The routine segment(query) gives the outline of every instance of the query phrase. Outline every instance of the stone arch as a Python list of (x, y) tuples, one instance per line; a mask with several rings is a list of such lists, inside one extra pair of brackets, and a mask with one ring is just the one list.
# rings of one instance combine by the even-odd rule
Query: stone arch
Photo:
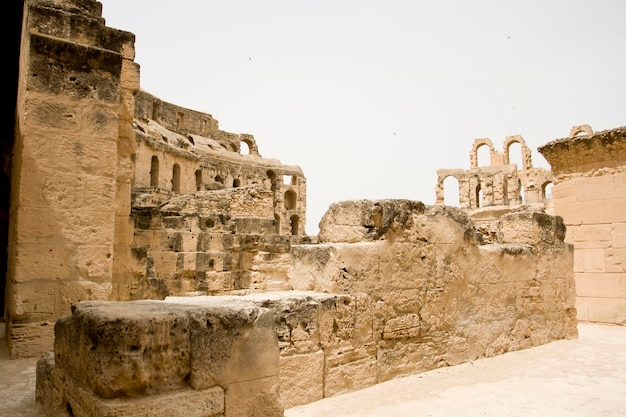
[(548, 200), (553, 198), (552, 192), (553, 184), (551, 181), (547, 181), (542, 184), (541, 188), (542, 200)]
[(299, 220), (300, 220), (298, 215), (295, 214), (290, 217), (291, 229), (291, 234), (294, 235), (298, 235), (299, 233)]
[(495, 150), (493, 144), (490, 139), (486, 138), (482, 138), (480, 139), (475, 139), (470, 156), (470, 164), (472, 169), (478, 168), (478, 151), (480, 147), (485, 146), (489, 147), (489, 152), (490, 158), (489, 165), (491, 165), (493, 155)]
[(157, 156), (153, 155), (151, 159), (150, 178), (150, 186), (153, 187), (158, 187), (159, 179), (159, 160)]
[(525, 141), (521, 135), (513, 135), (506, 138), (504, 144), (504, 163), (509, 164), (513, 163), (511, 160), (511, 146), (517, 143), (519, 144), (521, 153), (520, 158), (521, 164), (518, 168), (523, 171), (527, 171), (532, 168), (532, 160), (530, 148), (526, 145)]
[(460, 181), (456, 176), (452, 175), (448, 175), (442, 179), (443, 197), (443, 204), (449, 206), (460, 207)]
[(276, 172), (272, 170), (268, 170), (266, 173), (267, 176), (270, 181), (271, 185), (271, 191), (275, 191), (276, 189), (276, 179), (277, 177)]
[(475, 188), (475, 194), (476, 208), (481, 208), (484, 204), (484, 190), (483, 190), (481, 182), (479, 181)]
[(589, 125), (585, 124), (577, 126), (574, 126), (571, 128), (569, 136), (574, 137), (582, 134), (587, 135), (592, 135), (593, 133), (592, 129)]
[(180, 193), (180, 167), (178, 163), (175, 163), (172, 168), (172, 191), (178, 193)]
[(253, 136), (248, 134), (244, 134), (240, 135), (240, 147), (243, 143), (248, 150), (248, 154), (253, 155), (260, 156), (259, 154), (258, 147), (255, 140)]
[(284, 204), (286, 209), (289, 210), (293, 210), (296, 208), (297, 204), (297, 194), (295, 191), (291, 190), (287, 190), (284, 195)]

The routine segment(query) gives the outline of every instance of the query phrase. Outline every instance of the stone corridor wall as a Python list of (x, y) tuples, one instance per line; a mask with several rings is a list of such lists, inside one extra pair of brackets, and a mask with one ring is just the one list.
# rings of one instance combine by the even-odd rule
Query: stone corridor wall
[(554, 212), (563, 218), (567, 226), (566, 241), (575, 246), (574, 268), (577, 290), (577, 310), (579, 320), (625, 325), (626, 321), (626, 128), (622, 127), (594, 133), (588, 125), (575, 127), (568, 138), (555, 140), (538, 149), (549, 162), (555, 175), (555, 183), (553, 191)]
[[(394, 378), (577, 336), (572, 245), (562, 242), (566, 231), (560, 218), (527, 209), (513, 210), (501, 217), (496, 243), (482, 244), (482, 236), (464, 211), (405, 200), (361, 201), (334, 203), (321, 221), (320, 244), (292, 246), (291, 261), (286, 267), (291, 291), (261, 292), (239, 296), (166, 297), (165, 301), (119, 303), (89, 302), (77, 304), (72, 315), (58, 321), (54, 356), (43, 357), (38, 374), (38, 397), (56, 411), (49, 416), (67, 416), (67, 403), (73, 411), (94, 403), (99, 411), (124, 406), (127, 411), (133, 402), (157, 407), (178, 394), (187, 399), (182, 407), (201, 402), (209, 388), (223, 394), (225, 407), (214, 415), (253, 415), (231, 411), (256, 409), (257, 415), (281, 415), (283, 409), (374, 385)], [(219, 379), (223, 369), (233, 370), (231, 379)], [(78, 413), (72, 415), (115, 415)]]

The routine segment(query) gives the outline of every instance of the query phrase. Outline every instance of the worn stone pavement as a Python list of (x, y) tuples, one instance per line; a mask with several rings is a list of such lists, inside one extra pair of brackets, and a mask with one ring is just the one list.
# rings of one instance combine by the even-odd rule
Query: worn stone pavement
[[(626, 417), (626, 327), (584, 323), (579, 323), (579, 338), (555, 342), (523, 351), (513, 352), (452, 367), (444, 368), (390, 381), (363, 390), (345, 394), (286, 410), (286, 417), (422, 417), (494, 416), (499, 417), (553, 417), (557, 416), (578, 417)], [(4, 337), (4, 322), (0, 324), (0, 417), (43, 417), (44, 413), (34, 396), (36, 358), (9, 360)]]

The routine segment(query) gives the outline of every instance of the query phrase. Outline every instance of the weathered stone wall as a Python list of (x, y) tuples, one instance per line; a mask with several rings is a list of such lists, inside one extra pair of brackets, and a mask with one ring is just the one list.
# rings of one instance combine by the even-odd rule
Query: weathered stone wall
[(136, 259), (137, 268), (132, 298), (162, 298), (168, 295), (228, 294), (236, 292), (261, 291), (272, 289), (289, 289), (286, 272), (289, 261), (289, 252), (293, 236), (278, 234), (271, 190), (261, 185), (211, 191), (202, 191), (172, 198), (160, 206), (134, 209), (135, 231), (132, 249)]
[(138, 68), (134, 63), (134, 35), (106, 27), (101, 16), (102, 5), (95, 1), (58, 1), (30, 0), (24, 2), (24, 21), (20, 60), (20, 70), (11, 191), (6, 298), (7, 338), (12, 357), (37, 355), (51, 346), (54, 319), (68, 313), (71, 304), (82, 299), (109, 299), (113, 288), (112, 276), (120, 265), (117, 256), (118, 237), (132, 236), (132, 229), (127, 228), (130, 205), (130, 179), (134, 170), (131, 158), (134, 146), (132, 129), (123, 127), (133, 116), (132, 94), (138, 89)]
[(577, 310), (579, 320), (619, 324), (626, 324), (626, 131), (624, 127), (593, 133), (588, 126), (578, 126), (572, 130), (571, 137), (553, 141), (539, 148), (539, 152), (548, 160), (556, 177), (553, 192), (555, 213), (562, 216), (567, 226), (566, 240), (575, 246), (574, 268), (577, 290)]
[[(467, 210), (474, 210), (494, 206), (516, 206), (524, 204), (539, 204), (545, 206), (549, 198), (546, 194), (546, 189), (553, 181), (551, 172), (543, 168), (532, 168), (532, 153), (520, 135), (512, 135), (505, 139), (503, 152), (498, 152), (489, 138), (475, 139), (470, 155), (470, 169), (441, 169), (437, 170), (436, 199), (436, 204), (443, 205), (458, 206)], [(445, 201), (444, 181), (449, 177), (453, 177), (458, 181), (459, 201)], [(521, 147), (521, 168), (511, 161), (511, 147), (515, 143)], [(479, 165), (478, 156), (478, 150), (482, 147), (487, 147), (489, 151), (489, 163), (485, 165)]]
[[(481, 246), (482, 236), (464, 211), (403, 200), (341, 202), (330, 207), (321, 224), (321, 244), (292, 246), (290, 263), (284, 263), (295, 291), (263, 292), (238, 296), (166, 297), (165, 302), (79, 303), (71, 316), (58, 321), (54, 363), (49, 357), (40, 361), (38, 397), (52, 409), (63, 410), (68, 402), (73, 411), (90, 403), (111, 404), (110, 398), (117, 397), (127, 408), (135, 401), (146, 405), (153, 396), (157, 405), (175, 392), (188, 398), (186, 405), (195, 404), (207, 388), (225, 391), (225, 415), (229, 415), (229, 397), (249, 408), (253, 402), (251, 392), (263, 399), (258, 406), (270, 406), (271, 412), (370, 386), (393, 378), (577, 336), (572, 246), (563, 242), (565, 229), (561, 219), (535, 210), (521, 209), (501, 214), (495, 243)], [(271, 327), (273, 340), (260, 341), (247, 336), (250, 320), (229, 317), (251, 317), (251, 311), (263, 311), (262, 329)], [(216, 370), (236, 368), (239, 381), (230, 385), (212, 376)], [(215, 334), (215, 324), (204, 326), (205, 317), (214, 314), (219, 305), (220, 323), (224, 323)], [(271, 363), (271, 371), (248, 364), (252, 361)], [(79, 384), (90, 387), (90, 395), (76, 395)], [(236, 392), (242, 378), (250, 383)], [(243, 346), (230, 340), (246, 339)], [(212, 343), (194, 342), (199, 338)]]

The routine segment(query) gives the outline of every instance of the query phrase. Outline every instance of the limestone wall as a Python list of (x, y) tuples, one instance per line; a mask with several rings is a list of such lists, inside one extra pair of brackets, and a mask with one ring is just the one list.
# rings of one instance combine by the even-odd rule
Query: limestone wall
[(228, 294), (236, 292), (261, 291), (272, 289), (288, 289), (287, 272), (292, 236), (278, 234), (271, 190), (261, 185), (211, 191), (204, 191), (172, 198), (162, 205), (155, 207), (136, 208), (133, 212), (135, 231), (132, 249), (135, 256), (136, 272), (131, 298), (162, 298), (168, 295)]
[(117, 237), (132, 236), (132, 229), (127, 229), (130, 204), (130, 180), (134, 169), (131, 157), (134, 140), (131, 129), (121, 126), (133, 116), (132, 96), (138, 85), (138, 69), (134, 62), (134, 35), (106, 27), (101, 16), (102, 5), (95, 1), (31, 1), (25, 2), (12, 174), (6, 296), (7, 338), (12, 357), (37, 355), (52, 344), (54, 319), (69, 312), (70, 304), (82, 299), (108, 299), (114, 286), (112, 278), (119, 265), (116, 255)]
[[(229, 397), (248, 408), (254, 397), (263, 399), (257, 406), (271, 408), (257, 415), (272, 415), (279, 410), (370, 386), (393, 378), (577, 336), (572, 246), (563, 242), (565, 229), (561, 219), (535, 210), (521, 209), (502, 214), (494, 243), (481, 246), (482, 236), (464, 211), (403, 200), (341, 202), (331, 206), (321, 223), (320, 244), (292, 246), (291, 261), (285, 264), (293, 291), (261, 292), (239, 296), (166, 297), (165, 302), (81, 303), (57, 324), (54, 362), (49, 356), (40, 361), (38, 397), (52, 409), (78, 409), (94, 402), (103, 410), (111, 410), (114, 396), (127, 408), (133, 403), (158, 405), (175, 394), (183, 396), (190, 407), (210, 388), (224, 393), (225, 415), (229, 415)], [(221, 369), (237, 369), (231, 373), (249, 384), (220, 382), (213, 374)], [(258, 340), (248, 332), (269, 337), (270, 326), (272, 339)], [(253, 330), (258, 323), (266, 330)], [(207, 345), (194, 340), (212, 340)], [(89, 386), (88, 394), (78, 386)], [(205, 326), (205, 316), (213, 324)]]
[(574, 128), (570, 137), (551, 142), (539, 148), (552, 167), (555, 177), (555, 183), (553, 191), (555, 213), (562, 216), (567, 226), (566, 240), (575, 246), (574, 270), (577, 289), (577, 310), (579, 320), (608, 323), (626, 324), (626, 128), (622, 127), (610, 130), (593, 133), (588, 126)]

